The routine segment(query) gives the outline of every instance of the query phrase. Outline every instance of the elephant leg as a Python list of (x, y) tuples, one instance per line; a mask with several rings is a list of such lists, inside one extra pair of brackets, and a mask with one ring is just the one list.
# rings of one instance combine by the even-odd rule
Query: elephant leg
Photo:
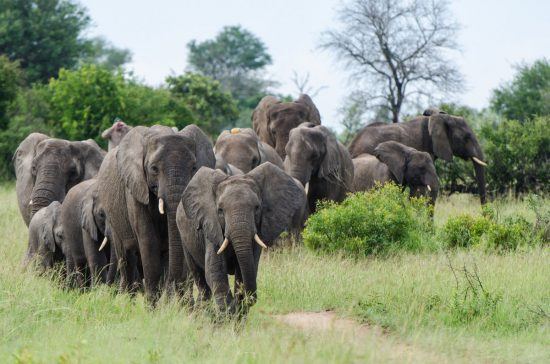
[(232, 308), (233, 300), (227, 275), (227, 269), (222, 257), (216, 254), (213, 244), (208, 243), (206, 247), (205, 272), (206, 280), (213, 293), (215, 301), (219, 309), (224, 312)]
[(234, 289), (233, 291), (236, 303), (238, 304), (244, 300), (244, 286), (243, 281), (242, 274), (238, 265), (235, 269), (235, 274)]
[[(204, 269), (199, 266), (194, 260), (190, 254), (184, 248), (184, 252), (187, 266), (190, 273), (194, 281), (197, 286), (198, 292), (197, 302), (205, 302), (211, 299), (211, 291), (206, 280), (205, 273)], [(192, 288), (193, 290), (192, 283), (190, 285), (190, 292), (192, 297)]]

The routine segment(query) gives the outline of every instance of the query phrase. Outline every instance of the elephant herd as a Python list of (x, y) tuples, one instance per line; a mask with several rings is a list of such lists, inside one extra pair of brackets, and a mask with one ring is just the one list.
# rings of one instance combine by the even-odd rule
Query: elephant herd
[[(67, 141), (32, 132), (19, 146), (14, 156), (17, 197), (22, 216), (29, 229), (29, 240), (24, 265), (33, 263), (41, 273), (61, 261), (67, 284), (72, 287), (89, 287), (99, 283), (116, 284), (124, 292), (143, 290), (149, 302), (154, 304), (163, 290), (180, 297), (190, 304), (213, 299), (221, 312), (244, 314), (256, 300), (257, 278), (261, 251), (273, 245), (284, 230), (298, 236), (308, 215), (315, 212), (316, 202), (323, 199), (342, 201), (349, 192), (372, 189), (376, 183), (392, 181), (410, 189), (411, 196), (425, 195), (434, 203), (438, 192), (438, 181), (433, 161), (437, 157), (448, 161), (454, 156), (473, 160), (482, 203), (485, 199), (483, 154), (474, 134), (463, 119), (431, 108), (410, 122), (399, 124), (371, 124), (360, 131), (348, 149), (322, 124), (319, 111), (307, 94), (292, 102), (283, 102), (272, 96), (263, 97), (252, 115), (252, 129), (235, 128), (221, 133), (214, 144), (198, 126), (190, 125), (181, 130), (160, 125), (130, 127), (119, 119), (101, 135), (109, 141), (109, 151), (105, 152), (93, 141)], [(228, 275), (235, 275), (233, 291), (229, 285)], [(193, 284), (197, 286), (198, 296), (194, 297)]]

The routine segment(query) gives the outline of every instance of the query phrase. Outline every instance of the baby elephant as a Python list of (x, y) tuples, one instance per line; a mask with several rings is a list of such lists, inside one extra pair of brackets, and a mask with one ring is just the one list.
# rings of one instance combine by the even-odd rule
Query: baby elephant
[[(244, 315), (256, 299), (256, 283), (261, 249), (272, 245), (282, 232), (302, 225), (306, 203), (306, 196), (303, 187), (281, 169), (268, 162), (261, 165), (244, 175), (229, 176), (218, 170), (202, 167), (191, 180), (184, 192), (177, 213), (177, 222), (182, 238), (187, 263), (192, 273), (200, 293), (199, 299), (208, 299), (213, 292), (215, 301), (220, 310)], [(228, 274), (235, 275), (234, 297), (229, 287)]]
[(63, 227), (63, 246), (66, 253), (66, 264), (68, 274), (73, 275), (71, 283), (75, 283), (80, 287), (92, 284), (97, 281), (106, 282), (107, 278), (110, 247), (99, 250), (105, 236), (105, 213), (98, 200), (98, 188), (96, 179), (91, 179), (80, 183), (70, 190), (62, 204), (61, 209), (60, 220)]
[(59, 217), (61, 209), (61, 205), (57, 200), (46, 207), (38, 211), (32, 218), (29, 225), (29, 232), (28, 247), (23, 264), (26, 268), (35, 258), (39, 272), (43, 273), (49, 268), (53, 267), (55, 262), (60, 262), (64, 260), (64, 255), (62, 251), (60, 239), (62, 236), (62, 229), (59, 223)]
[(355, 191), (361, 191), (368, 190), (374, 187), (377, 182), (384, 183), (389, 181), (393, 181), (400, 185), (409, 187), (411, 196), (428, 196), (433, 205), (437, 197), (439, 186), (438, 179), (433, 161), (431, 157), (428, 153), (419, 151), (415, 149), (394, 141), (380, 143), (374, 150), (374, 156), (369, 154), (362, 154), (353, 159), (354, 169), (355, 169), (353, 186)]

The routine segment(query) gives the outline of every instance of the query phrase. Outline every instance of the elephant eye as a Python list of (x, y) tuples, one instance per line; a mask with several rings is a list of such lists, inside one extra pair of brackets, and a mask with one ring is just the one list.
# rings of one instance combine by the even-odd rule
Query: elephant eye
[(160, 171), (159, 170), (157, 166), (156, 165), (152, 165), (150, 168), (153, 173), (156, 174)]
[(252, 162), (253, 165), (257, 165), (258, 161), (259, 160), (255, 157), (253, 157)]
[(223, 209), (222, 208), (218, 208), (218, 214), (223, 215)]

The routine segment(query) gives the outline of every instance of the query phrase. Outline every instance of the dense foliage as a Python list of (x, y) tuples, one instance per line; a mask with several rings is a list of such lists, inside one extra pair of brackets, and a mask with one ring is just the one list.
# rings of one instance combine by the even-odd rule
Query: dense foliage
[(317, 213), (309, 217), (303, 235), (303, 239), (306, 246), (311, 249), (329, 253), (340, 251), (353, 256), (363, 256), (371, 254), (381, 254), (402, 249), (409, 250), (420, 250), (422, 243), (422, 237), (431, 230), (430, 208), (423, 199), (409, 199), (407, 192), (402, 191), (400, 187), (393, 184), (387, 184), (379, 188), (366, 192), (352, 194), (340, 204), (332, 202), (322, 202)]
[(20, 71), (18, 62), (11, 62), (6, 56), (0, 56), (0, 130), (5, 129), (8, 123), (7, 110), (10, 105), (15, 99), (20, 86), (22, 76)]
[(535, 116), (546, 115), (550, 115), (550, 62), (546, 59), (542, 59), (535, 62), (531, 65), (524, 65), (519, 67), (516, 75), (510, 83), (505, 84), (494, 91), (491, 101), (492, 108), (507, 119), (518, 120), (522, 122)]

